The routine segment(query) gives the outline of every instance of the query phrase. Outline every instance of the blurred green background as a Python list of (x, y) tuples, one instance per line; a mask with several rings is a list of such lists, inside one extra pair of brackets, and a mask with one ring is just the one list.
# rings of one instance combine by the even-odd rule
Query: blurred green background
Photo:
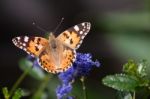
[[(46, 34), (32, 25), (32, 22), (37, 22), (35, 23), (50, 32), (54, 30), (57, 25), (60, 21), (63, 16), (64, 21), (60, 27), (55, 34), (56, 36), (66, 29), (76, 24), (86, 21), (91, 22), (92, 27), (90, 32), (86, 37), (81, 47), (76, 51), (84, 53), (90, 53), (93, 55), (93, 59), (98, 59), (101, 63), (101, 67), (93, 69), (90, 74), (87, 78), (86, 83), (87, 91), (89, 99), (115, 99), (116, 91), (112, 89), (102, 85), (101, 79), (107, 75), (116, 73), (121, 72), (122, 66), (129, 59), (141, 60), (144, 59), (148, 60), (149, 63), (150, 61), (150, 6), (150, 0), (1, 0), (0, 3), (0, 56), (0, 86), (7, 86), (10, 88), (17, 79), (22, 73), (18, 65), (19, 59), (26, 56), (27, 54), (14, 46), (11, 40), (13, 37), (21, 35), (43, 36)], [(23, 83), (19, 86), (22, 88), (34, 90), (40, 82), (29, 76), (23, 81)], [(50, 91), (50, 97), (55, 97), (55, 88), (59, 82), (58, 82), (57, 77), (51, 80)], [(77, 96), (82, 96), (81, 84), (78, 80), (74, 85), (73, 94)]]

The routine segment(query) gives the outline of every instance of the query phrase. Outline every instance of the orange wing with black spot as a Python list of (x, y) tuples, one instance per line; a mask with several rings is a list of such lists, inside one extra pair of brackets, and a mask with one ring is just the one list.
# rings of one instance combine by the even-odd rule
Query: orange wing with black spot
[(39, 56), (39, 55), (47, 45), (48, 44), (48, 40), (44, 38), (40, 37), (34, 37), (22, 36), (18, 36), (20, 37), (16, 37), (12, 39), (12, 40), (14, 44), (15, 45), (21, 49), (22, 49), (28, 53), (29, 54), (33, 56)]
[(81, 23), (70, 28), (65, 31), (58, 36), (57, 39), (64, 43), (66, 45), (73, 49), (75, 49), (79, 48), (82, 42), (82, 41), (84, 38), (88, 33), (90, 29), (91, 25), (89, 22), (85, 22)]
[[(71, 67), (73, 62), (74, 62), (76, 57), (76, 53), (75, 50), (72, 49), (66, 46), (64, 46), (64, 49), (62, 53), (60, 53), (62, 57), (58, 57), (60, 58), (60, 60), (56, 60), (53, 56), (51, 52), (50, 54), (51, 50), (49, 53), (49, 48), (48, 50), (44, 50), (39, 56), (38, 61), (42, 68), (46, 70), (47, 72), (54, 73), (58, 73), (63, 72), (67, 70)], [(60, 65), (58, 67), (57, 63), (59, 63), (60, 61)]]

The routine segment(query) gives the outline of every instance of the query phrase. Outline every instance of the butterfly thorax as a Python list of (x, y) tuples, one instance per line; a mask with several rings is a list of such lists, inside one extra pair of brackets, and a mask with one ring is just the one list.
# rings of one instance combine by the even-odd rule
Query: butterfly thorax
[(52, 52), (48, 54), (50, 54), (50, 56), (54, 62), (55, 65), (59, 67), (61, 64), (62, 59), (63, 55), (62, 56), (63, 49), (63, 45), (58, 39), (57, 40), (53, 34), (50, 34), (49, 39), (49, 49), (48, 47), (49, 51), (47, 52)]
[(50, 48), (54, 49), (55, 50), (56, 49), (58, 45), (56, 44), (58, 43), (55, 37), (52, 33), (50, 33), (49, 40), (49, 44)]

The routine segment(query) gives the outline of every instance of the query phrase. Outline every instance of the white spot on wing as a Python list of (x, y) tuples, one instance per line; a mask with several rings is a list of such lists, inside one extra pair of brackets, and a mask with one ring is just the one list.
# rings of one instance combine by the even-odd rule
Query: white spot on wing
[(76, 25), (75, 24), (74, 29), (77, 31), (79, 31), (79, 27)]
[(31, 53), (27, 51), (28, 55), (29, 54)]
[(21, 49), (23, 49), (23, 46), (18, 47)]
[(26, 43), (23, 43), (23, 46), (26, 46)]
[(84, 39), (85, 36), (82, 36), (81, 39)]
[(82, 26), (85, 26), (85, 23), (82, 23)]
[(83, 31), (80, 31), (80, 34), (83, 34)]
[(91, 25), (89, 22), (87, 25), (87, 29), (91, 30), (90, 29)]
[(80, 45), (82, 43), (82, 39), (79, 43)]
[(27, 49), (25, 48), (22, 50), (27, 51)]
[(84, 35), (87, 35), (87, 32), (85, 32)]
[(49, 70), (45, 67), (44, 69), (47, 71)]
[(25, 42), (28, 42), (29, 38), (30, 37), (25, 36), (24, 39)]
[(80, 46), (80, 44), (78, 44), (76, 48), (79, 48)]
[(20, 40), (20, 37), (17, 37), (18, 40)]
[(12, 40), (15, 45), (17, 44), (17, 41), (14, 39)]

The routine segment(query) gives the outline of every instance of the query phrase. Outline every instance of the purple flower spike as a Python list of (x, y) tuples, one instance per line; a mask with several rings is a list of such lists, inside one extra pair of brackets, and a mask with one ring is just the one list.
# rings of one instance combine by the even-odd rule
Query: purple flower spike
[(69, 93), (71, 92), (72, 88), (71, 84), (66, 85), (66, 84), (61, 85), (63, 86), (58, 86), (56, 90), (57, 98), (58, 99), (63, 99), (63, 96), (65, 96)]
[[(60, 73), (58, 76), (62, 83), (62, 85), (57, 87), (56, 91), (57, 97), (59, 99), (64, 99), (64, 95), (65, 96), (70, 93), (72, 89), (72, 85), (71, 85), (74, 80), (76, 77), (87, 76), (92, 68), (95, 66), (95, 67), (99, 67), (100, 65), (99, 61), (95, 60), (97, 61), (92, 61), (92, 56), (91, 54), (87, 54), (77, 53), (76, 61), (74, 63), (72, 67), (65, 72)], [(74, 98), (69, 96), (65, 99), (72, 99)]]

